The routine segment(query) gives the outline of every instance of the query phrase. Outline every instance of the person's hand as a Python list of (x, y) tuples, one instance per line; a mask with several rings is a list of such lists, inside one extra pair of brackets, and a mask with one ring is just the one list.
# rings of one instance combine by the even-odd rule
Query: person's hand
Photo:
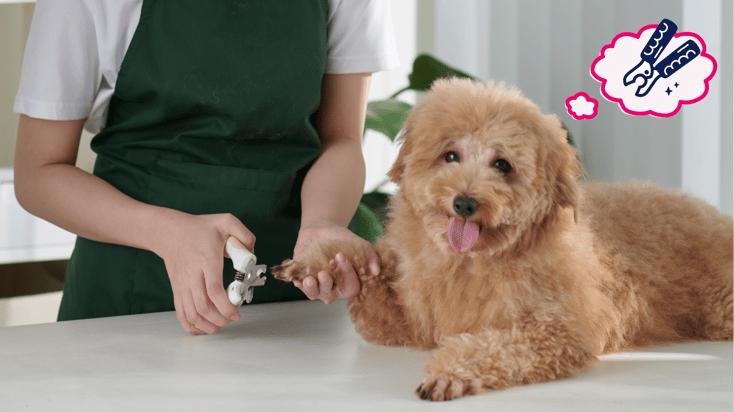
[[(348, 299), (354, 297), (359, 293), (360, 285), (358, 277), (351, 263), (343, 254), (339, 253), (336, 257), (337, 264), (344, 275), (342, 282), (334, 287), (331, 275), (325, 271), (319, 272), (315, 278), (311, 276), (307, 277), (301, 281), (294, 280), (293, 284), (301, 290), (311, 300), (320, 299), (328, 305), (338, 299)], [(314, 241), (326, 239), (339, 239), (358, 243), (363, 247), (368, 258), (368, 266), (372, 275), (377, 275), (380, 269), (378, 256), (370, 243), (362, 239), (344, 227), (330, 222), (318, 222), (302, 225), (294, 251), (294, 259), (298, 260), (308, 245)]]
[(198, 335), (215, 333), (229, 323), (240, 319), (240, 314), (237, 308), (230, 302), (223, 285), (222, 272), (225, 245), (229, 236), (233, 236), (252, 252), (256, 238), (238, 219), (229, 214), (203, 215), (198, 216), (172, 211), (170, 230), (156, 252), (164, 261), (173, 291), (175, 308), (177, 317), (184, 330), (192, 334)]

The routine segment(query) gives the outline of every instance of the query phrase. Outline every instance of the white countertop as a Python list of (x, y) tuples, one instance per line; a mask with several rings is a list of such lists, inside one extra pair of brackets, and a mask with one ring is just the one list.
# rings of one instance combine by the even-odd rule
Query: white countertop
[(653, 347), (644, 352), (607, 355), (589, 371), (578, 378), (521, 387), (435, 404), (421, 400), (412, 393), (422, 379), (423, 361), (428, 353), (397, 347), (384, 347), (367, 344), (355, 333), (346, 313), (344, 300), (328, 306), (318, 302), (298, 302), (241, 307), (243, 319), (210, 336), (188, 336), (180, 327), (173, 312), (16, 327), (0, 328), (0, 409), (4, 411), (281, 411), (421, 411), (425, 410), (458, 411), (732, 411), (732, 344), (701, 342)]

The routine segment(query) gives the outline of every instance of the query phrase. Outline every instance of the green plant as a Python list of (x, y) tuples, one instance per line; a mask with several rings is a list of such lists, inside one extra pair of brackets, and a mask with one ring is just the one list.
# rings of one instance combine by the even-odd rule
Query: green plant
[[(413, 62), (412, 73), (408, 75), (409, 85), (391, 95), (390, 99), (368, 102), (365, 130), (373, 130), (381, 133), (394, 142), (399, 133), (413, 106), (397, 99), (400, 94), (409, 90), (420, 92), (428, 91), (432, 83), (439, 78), (456, 77), (479, 80), (470, 75), (447, 65), (429, 54), (419, 54)], [(384, 234), (384, 222), (386, 218), (386, 211), (389, 195), (379, 190), (387, 181), (386, 179), (371, 192), (364, 194), (358, 209), (349, 225), (349, 229), (371, 243)], [(570, 133), (564, 125), (568, 134), (568, 142), (573, 145), (573, 140)]]

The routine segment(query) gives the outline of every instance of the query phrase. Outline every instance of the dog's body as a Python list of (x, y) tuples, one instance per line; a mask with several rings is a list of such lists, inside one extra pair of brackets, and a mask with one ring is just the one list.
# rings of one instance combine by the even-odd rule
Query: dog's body
[(437, 82), (406, 123), (403, 146), (389, 177), (400, 186), (392, 201), (385, 235), (374, 245), (382, 264), (379, 276), (368, 275), (366, 256), (358, 245), (333, 241), (314, 244), (300, 261), (286, 261), (275, 273), (284, 280), (301, 279), (325, 268), (339, 281), (334, 255), (341, 251), (352, 261), (362, 284), (359, 295), (349, 301), (351, 318), (366, 340), (380, 344), (438, 348), (426, 362), (426, 377), (416, 392), (424, 399), (443, 400), (495, 389), (574, 376), (588, 368), (599, 354), (661, 342), (697, 340), (732, 340), (733, 222), (714, 208), (689, 196), (641, 184), (622, 186), (597, 183), (577, 184), (578, 166), (573, 148), (565, 142), (565, 133), (556, 117), (542, 115), (536, 106), (514, 90), (457, 79)]

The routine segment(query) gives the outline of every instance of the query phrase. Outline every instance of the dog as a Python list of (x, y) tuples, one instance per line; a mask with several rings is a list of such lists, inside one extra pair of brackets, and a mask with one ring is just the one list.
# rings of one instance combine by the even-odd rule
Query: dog
[(641, 183), (618, 185), (590, 182), (580, 183), (581, 172), (575, 149), (566, 141), (567, 134), (556, 116), (542, 114), (538, 107), (514, 88), (454, 78), (436, 81), (422, 102), (414, 108), (404, 126), (399, 154), (388, 176), (399, 188), (391, 199), (385, 233), (374, 245), (382, 264), (379, 276), (370, 275), (363, 248), (349, 242), (329, 241), (312, 244), (299, 261), (287, 260), (273, 270), (277, 278), (291, 282), (327, 270), (338, 284), (342, 277), (334, 258), (339, 251), (349, 258), (361, 281), (361, 292), (347, 303), (357, 331), (370, 343), (435, 349), (426, 360), (425, 377), (416, 391), (419, 398), (440, 401), (515, 386), (573, 377), (587, 370), (601, 354), (643, 347), (654, 343), (696, 340), (732, 341), (733, 220), (702, 201), (685, 194)]

